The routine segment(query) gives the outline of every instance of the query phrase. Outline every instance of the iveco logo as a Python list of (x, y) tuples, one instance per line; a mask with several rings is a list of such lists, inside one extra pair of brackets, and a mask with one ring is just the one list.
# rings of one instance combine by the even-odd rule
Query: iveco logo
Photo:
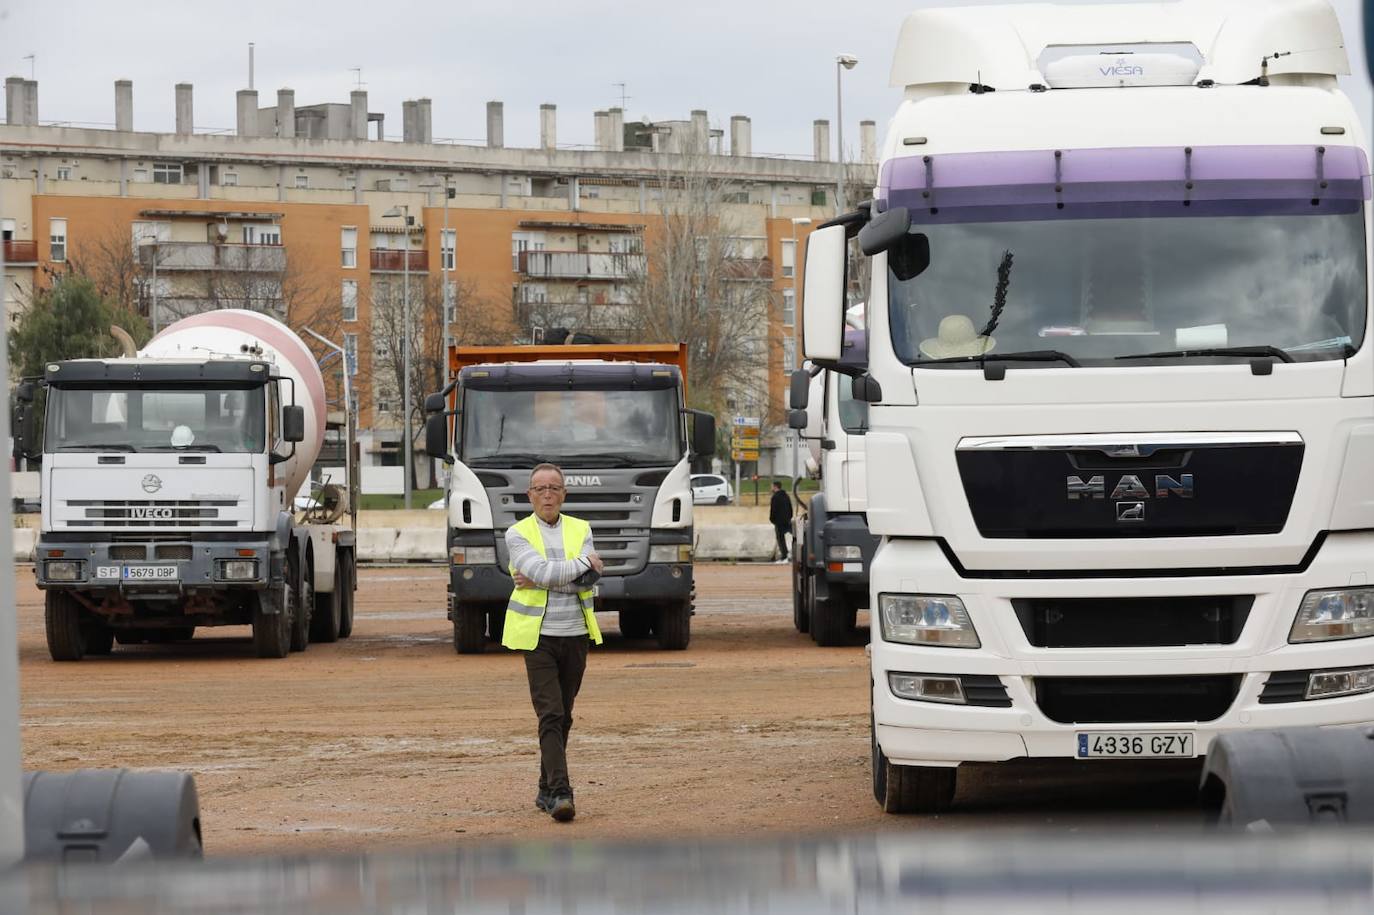
[(567, 475), (565, 482), (566, 486), (601, 486), (602, 482), (599, 476), (595, 475)]
[[(1152, 498), (1165, 499), (1171, 495), (1186, 499), (1194, 498), (1194, 475), (1186, 472), (1176, 479), (1169, 475), (1155, 474), (1153, 495), (1146, 487), (1139, 476), (1131, 474), (1120, 476), (1109, 496), (1112, 501), (1128, 500), (1139, 501)], [(1067, 497), (1069, 501), (1088, 500), (1103, 500), (1108, 498), (1104, 475), (1094, 475), (1085, 480), (1078, 476), (1067, 476)]]
[(173, 520), (173, 510), (169, 508), (138, 507), (130, 507), (130, 519), (163, 520)]
[(162, 481), (156, 474), (148, 474), (141, 480), (141, 488), (148, 493), (157, 493), (162, 487)]

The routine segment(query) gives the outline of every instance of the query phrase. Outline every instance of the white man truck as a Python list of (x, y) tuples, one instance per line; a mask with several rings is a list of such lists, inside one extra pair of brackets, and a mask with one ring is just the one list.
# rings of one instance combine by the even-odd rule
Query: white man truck
[(596, 589), (596, 610), (618, 613), (620, 631), (628, 638), (655, 638), (662, 649), (677, 650), (688, 647), (693, 606), (693, 508), (690, 481), (692, 459), (712, 456), (715, 436), (713, 416), (685, 408), (686, 346), (681, 344), (449, 347), (451, 382), (448, 390), (428, 396), (427, 453), (451, 463), (447, 500), (450, 571), (449, 607), (457, 653), (481, 653), (488, 637), (498, 643), (512, 585), (504, 540), (505, 530), (532, 511), (527, 493), (532, 467), (545, 461), (563, 468), (567, 493), (564, 511), (589, 522), (605, 568)]
[(330, 434), (344, 443), (344, 477), (355, 476), (352, 426), (344, 413), (328, 414), (324, 383), (314, 355), (296, 334), (267, 315), (243, 310), (221, 310), (189, 317), (168, 326), (137, 355), (58, 362), (46, 366), (47, 407), (42, 448), (42, 521), (35, 554), (36, 583), (45, 591), (47, 642), (53, 660), (70, 661), (111, 652), (114, 643), (163, 642), (190, 638), (198, 626), (250, 625), (259, 657), (281, 657), (314, 641), (334, 641), (352, 632), (357, 488), (343, 481), (325, 488), (307, 512), (295, 513), (292, 502)]
[[(866, 524), (867, 488), (864, 448), (868, 403), (855, 400), (847, 376), (815, 366), (792, 373), (788, 422), (808, 443), (809, 464), (821, 487), (797, 513), (793, 523), (792, 565), (794, 626), (822, 646), (842, 645), (854, 640), (857, 610), (869, 607), (869, 568), (878, 543)], [(862, 366), (865, 341), (863, 331), (848, 330), (842, 360)]]
[[(1292, 725), (1347, 725), (1374, 721), (1374, 361), (1369, 302), (1370, 172), (1358, 116), (1335, 79), (1349, 69), (1337, 20), (1324, 0), (1165, 3), (923, 9), (905, 21), (891, 75), (906, 97), (890, 123), (872, 204), (810, 234), (806, 261), (805, 356), (850, 375), (855, 396), (867, 402), (868, 525), (882, 539), (871, 569), (873, 793), (887, 811), (937, 810), (951, 804), (960, 764), (1015, 759), (1197, 758), (1224, 733)], [(841, 366), (848, 237), (871, 259), (866, 366)]]

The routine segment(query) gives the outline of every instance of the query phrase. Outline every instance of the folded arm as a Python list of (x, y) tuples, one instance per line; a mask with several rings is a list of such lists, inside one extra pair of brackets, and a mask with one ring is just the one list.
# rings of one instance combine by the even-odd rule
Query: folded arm
[(568, 587), (572, 581), (590, 568), (590, 561), (583, 556), (562, 560), (551, 560), (545, 558), (522, 536), (512, 528), (506, 532), (506, 541), (510, 556), (510, 562), (517, 572), (534, 583), (535, 587), (546, 590), (576, 591), (576, 588)]

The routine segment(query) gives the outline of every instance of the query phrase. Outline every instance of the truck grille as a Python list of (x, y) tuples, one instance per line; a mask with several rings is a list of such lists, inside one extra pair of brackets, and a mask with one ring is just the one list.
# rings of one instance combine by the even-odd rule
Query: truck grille
[(1016, 599), (1011, 602), (1028, 641), (1032, 646), (1044, 648), (1151, 647), (1235, 644), (1250, 613), (1253, 595), (1140, 598), (1102, 598), (1070, 599), (1058, 598)]
[(1209, 676), (1117, 677), (1096, 677), (1036, 678), (1035, 683), (1036, 702), (1043, 713), (1053, 721), (1064, 724), (1115, 723), (1209, 722), (1221, 717), (1235, 700), (1242, 678), (1238, 675)]
[(236, 507), (237, 500), (68, 500), (68, 507), (83, 509), (83, 517), (72, 519), (66, 522), (69, 527), (137, 527), (160, 528), (208, 527), (234, 527), (239, 523), (235, 520), (221, 520), (220, 509)]

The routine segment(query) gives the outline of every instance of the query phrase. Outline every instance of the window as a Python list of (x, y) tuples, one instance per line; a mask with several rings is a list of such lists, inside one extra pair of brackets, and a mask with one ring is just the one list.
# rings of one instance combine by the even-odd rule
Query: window
[(171, 241), (171, 221), (137, 220), (131, 223), (131, 229), (132, 241), (135, 248), (156, 243), (167, 242)]
[(183, 176), (183, 166), (179, 163), (155, 163), (152, 172), (153, 183), (170, 184), (181, 184)]
[(132, 181), (140, 183), (146, 183), (150, 180), (148, 168), (135, 168), (133, 171), (133, 176)]
[(238, 186), (239, 182), (239, 176), (237, 172), (229, 171), (224, 171), (221, 176), (221, 185), (226, 187), (231, 186)]
[(354, 334), (344, 333), (344, 340), (345, 362), (349, 376), (356, 376), (358, 372), (358, 335)]
[(408, 178), (404, 177), (398, 177), (390, 180), (390, 189), (393, 191), (403, 191), (408, 190)]
[(380, 395), (376, 401), (376, 409), (378, 413), (388, 414), (393, 411), (393, 406), (391, 400), (384, 395)]
[(781, 254), (782, 277), (789, 278), (795, 276), (796, 264), (796, 241), (789, 239), (782, 241)]
[(0, 219), (0, 236), (6, 241), (14, 240), (16, 231), (16, 221), (12, 218)]
[(789, 337), (783, 339), (783, 372), (790, 373), (796, 368), (795, 361), (795, 340)]
[(788, 289), (782, 291), (782, 323), (784, 326), (791, 327), (795, 325), (795, 294), (794, 290)]
[(441, 231), (441, 270), (456, 270), (456, 229), (446, 229)]
[(341, 303), (342, 321), (357, 321), (358, 283), (354, 280), (343, 280), (341, 291)]
[(72, 169), (68, 166), (59, 166), (56, 170), (57, 176), (57, 180), (71, 180), (72, 176)]
[(357, 268), (357, 227), (344, 227), (341, 231), (341, 244), (342, 266), (346, 268)]
[(344, 179), (345, 185), (345, 189), (350, 190), (357, 190), (357, 178), (356, 174), (347, 174)]
[(50, 259), (54, 262), (65, 262), (67, 251), (67, 220), (63, 218), (52, 218), (50, 222)]
[(298, 189), (305, 189), (309, 187), (309, 176), (305, 174), (297, 174), (294, 178), (294, 186)]
[(243, 243), (249, 245), (278, 245), (282, 244), (280, 226), (272, 225), (245, 225), (243, 229)]

